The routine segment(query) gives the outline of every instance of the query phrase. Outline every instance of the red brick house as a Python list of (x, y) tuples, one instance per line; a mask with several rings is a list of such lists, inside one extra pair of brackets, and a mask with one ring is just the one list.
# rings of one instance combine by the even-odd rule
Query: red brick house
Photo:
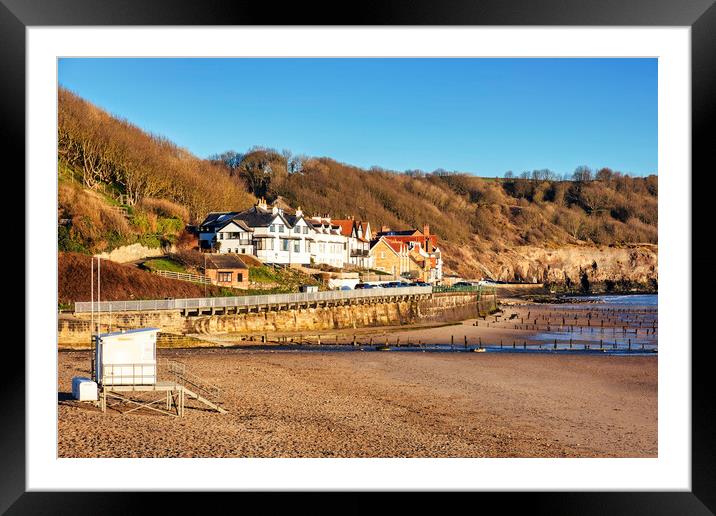
[(249, 269), (241, 259), (235, 254), (206, 254), (206, 266), (205, 275), (208, 276), (213, 284), (220, 286), (242, 289), (248, 289), (249, 285)]

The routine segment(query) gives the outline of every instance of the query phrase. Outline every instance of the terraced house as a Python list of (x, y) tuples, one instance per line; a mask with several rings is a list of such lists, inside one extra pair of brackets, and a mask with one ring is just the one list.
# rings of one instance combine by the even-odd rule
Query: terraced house
[(341, 226), (332, 220), (330, 216), (328, 215), (322, 217), (315, 217), (308, 220), (314, 231), (312, 237), (311, 254), (312, 262), (316, 264), (326, 264), (334, 267), (343, 268), (347, 262), (348, 242), (347, 238), (341, 233)]
[(333, 222), (339, 226), (341, 235), (345, 237), (348, 243), (344, 259), (344, 263), (363, 268), (372, 268), (372, 260), (370, 254), (370, 240), (372, 235), (369, 222), (358, 221), (351, 217), (347, 219), (334, 219)]
[[(285, 214), (282, 209), (275, 206), (269, 207), (262, 198), (255, 206), (243, 212), (231, 212), (211, 213), (199, 226), (200, 246), (204, 249), (222, 253), (240, 252), (254, 255), (266, 264), (310, 264), (311, 236), (312, 228), (305, 220), (299, 208), (294, 215)], [(236, 245), (236, 239), (227, 239), (226, 232), (230, 236), (237, 232), (238, 227), (238, 241), (246, 244)]]
[(311, 249), (311, 228), (304, 218), (300, 207), (294, 215), (285, 214), (283, 210), (276, 206), (269, 207), (262, 198), (254, 207), (237, 215), (235, 219), (241, 220), (253, 229), (253, 238), (255, 250), (254, 255), (265, 263), (274, 264), (301, 264), (306, 265), (310, 263)]
[(199, 226), (200, 245), (203, 250), (221, 254), (252, 254), (264, 263), (279, 265), (298, 264), (302, 265), (325, 264), (339, 268), (353, 266), (365, 269), (375, 268), (397, 276), (434, 283), (442, 280), (442, 259), (437, 243), (437, 236), (430, 233), (429, 226), (425, 225), (422, 230), (393, 231), (386, 227), (374, 236), (369, 223), (351, 217), (343, 219), (333, 219), (327, 214), (321, 217), (305, 217), (300, 207), (293, 211), (283, 199), (270, 206), (261, 198), (253, 207), (242, 212), (212, 212)]
[[(441, 252), (437, 245), (438, 239), (437, 235), (431, 234), (429, 225), (425, 225), (422, 231), (417, 229), (394, 231), (388, 228), (382, 228), (373, 242), (371, 253), (376, 269), (409, 278), (434, 283), (442, 281), (443, 273), (443, 264)], [(390, 250), (394, 251), (391, 256)]]

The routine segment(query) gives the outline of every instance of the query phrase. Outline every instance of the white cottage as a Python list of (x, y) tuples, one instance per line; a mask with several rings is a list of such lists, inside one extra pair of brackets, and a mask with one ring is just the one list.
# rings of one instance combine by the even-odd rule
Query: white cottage
[(254, 254), (253, 241), (253, 229), (240, 220), (236, 220), (237, 212), (215, 212), (210, 214), (199, 227), (199, 241), (201, 249), (210, 250), (220, 253)]

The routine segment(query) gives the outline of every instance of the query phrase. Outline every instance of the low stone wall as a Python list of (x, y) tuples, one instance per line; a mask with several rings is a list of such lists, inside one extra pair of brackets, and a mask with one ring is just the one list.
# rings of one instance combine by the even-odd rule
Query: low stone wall
[[(477, 317), (477, 293), (444, 293), (417, 300), (368, 304), (357, 304), (338, 306), (257, 312), (223, 315), (183, 316), (177, 311), (112, 313), (112, 329), (146, 327), (159, 327), (163, 332), (177, 335), (234, 333), (255, 334), (286, 332), (403, 325), (418, 322), (451, 322)], [(59, 324), (59, 343), (66, 346), (87, 345), (90, 341), (89, 314), (83, 314), (74, 319), (60, 319)], [(103, 318), (103, 331), (109, 328), (109, 315), (105, 314)]]
[(174, 246), (166, 247), (150, 248), (137, 243), (126, 246), (120, 247), (109, 252), (106, 252), (99, 255), (102, 258), (121, 263), (125, 263), (152, 257), (164, 256), (168, 253), (174, 252), (177, 250)]

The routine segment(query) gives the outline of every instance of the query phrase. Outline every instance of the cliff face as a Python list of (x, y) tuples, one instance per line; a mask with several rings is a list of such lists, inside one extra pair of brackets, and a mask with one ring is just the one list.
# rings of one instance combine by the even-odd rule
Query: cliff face
[(488, 277), (495, 280), (551, 284), (571, 288), (594, 287), (600, 290), (616, 290), (633, 287), (656, 290), (658, 282), (658, 246), (649, 244), (636, 244), (617, 247), (603, 246), (583, 246), (571, 245), (552, 248), (542, 248), (530, 246), (519, 246), (499, 251), (480, 252), (445, 244), (446, 270), (468, 277)]

